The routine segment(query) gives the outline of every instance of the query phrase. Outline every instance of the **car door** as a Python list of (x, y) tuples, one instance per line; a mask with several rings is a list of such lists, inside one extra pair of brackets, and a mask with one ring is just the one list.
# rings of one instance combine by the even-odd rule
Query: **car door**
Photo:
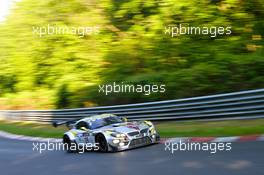
[(80, 122), (76, 124), (76, 128), (77, 132), (76, 141), (77, 143), (81, 143), (86, 144), (84, 143), (89, 143), (89, 137), (91, 134), (91, 132), (89, 131), (87, 123), (84, 121), (80, 121)]

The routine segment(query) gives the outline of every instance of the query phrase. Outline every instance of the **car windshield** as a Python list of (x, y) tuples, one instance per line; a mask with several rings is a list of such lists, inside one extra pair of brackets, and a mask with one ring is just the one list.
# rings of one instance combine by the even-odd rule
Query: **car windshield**
[(101, 127), (106, 126), (111, 124), (120, 123), (122, 122), (121, 118), (115, 116), (111, 116), (106, 118), (101, 118), (95, 119), (95, 120), (90, 122), (89, 125), (90, 128), (92, 129), (96, 129)]

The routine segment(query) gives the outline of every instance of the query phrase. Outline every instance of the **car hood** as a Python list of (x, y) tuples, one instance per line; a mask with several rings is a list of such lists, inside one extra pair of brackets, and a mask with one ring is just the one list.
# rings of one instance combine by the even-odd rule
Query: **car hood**
[(149, 128), (149, 126), (143, 122), (139, 122), (135, 121), (136, 122), (129, 122), (114, 124), (106, 126), (103, 127), (98, 129), (98, 130), (103, 131), (109, 131), (109, 130), (113, 131), (127, 134), (128, 133), (142, 130), (143, 129)]

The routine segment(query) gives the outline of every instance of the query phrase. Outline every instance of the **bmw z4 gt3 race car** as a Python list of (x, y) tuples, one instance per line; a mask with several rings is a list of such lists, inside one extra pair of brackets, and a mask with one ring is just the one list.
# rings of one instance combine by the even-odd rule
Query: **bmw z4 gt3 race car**
[[(98, 148), (99, 151), (104, 152), (113, 152), (120, 151), (156, 143), (159, 141), (159, 135), (156, 130), (152, 122), (148, 121), (130, 121), (128, 122), (126, 118), (119, 117), (115, 115), (111, 114), (102, 114), (83, 118), (74, 122), (72, 125), (68, 124), (71, 128), (70, 130), (64, 133), (63, 139), (63, 143), (69, 146), (67, 151), (70, 152), (76, 151), (71, 149), (70, 145), (75, 145), (86, 144), (88, 143), (93, 145)], [(56, 122), (52, 124), (56, 127), (59, 125), (67, 123), (67, 122), (56, 123)]]

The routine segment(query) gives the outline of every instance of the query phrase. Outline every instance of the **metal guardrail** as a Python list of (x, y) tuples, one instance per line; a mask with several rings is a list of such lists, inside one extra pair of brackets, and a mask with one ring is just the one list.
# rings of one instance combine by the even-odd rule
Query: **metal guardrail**
[(123, 105), (107, 106), (84, 108), (54, 110), (1, 110), (0, 115), (6, 119), (10, 119), (26, 121), (51, 122), (54, 120), (69, 120), (83, 117), (95, 114), (108, 113), (112, 113), (118, 115), (127, 117), (128, 119), (139, 120), (178, 120), (197, 119), (202, 120), (206, 119), (210, 120), (229, 119), (241, 119), (260, 118), (264, 118), (264, 89), (258, 89), (256, 90), (252, 90), (221, 94), (197, 97), (173, 100), (162, 101), (132, 104)]

